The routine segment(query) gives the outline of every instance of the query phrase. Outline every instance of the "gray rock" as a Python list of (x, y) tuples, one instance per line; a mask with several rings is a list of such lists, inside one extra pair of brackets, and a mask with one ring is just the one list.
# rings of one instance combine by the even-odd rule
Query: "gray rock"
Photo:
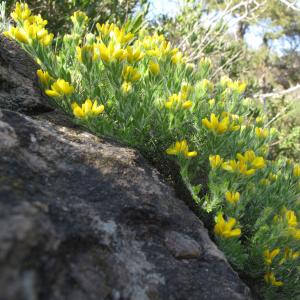
[(250, 292), (233, 271), (222, 254), (209, 238), (206, 230), (201, 222), (187, 207), (184, 202), (176, 198), (172, 189), (164, 183), (159, 174), (134, 150), (98, 138), (80, 130), (53, 124), (43, 118), (36, 120), (14, 112), (3, 110), (0, 114), (0, 142), (1, 155), (0, 160), (0, 282), (1, 300), (24, 299), (98, 299), (165, 299), (250, 299)]
[(15, 42), (8, 39), (1, 35), (0, 36), (0, 108), (4, 108), (16, 111), (28, 113), (44, 112), (52, 110), (49, 105), (48, 102), (39, 89), (37, 80), (36, 71), (39, 67), (34, 62)]
[(199, 244), (188, 236), (178, 232), (170, 231), (171, 232), (166, 232), (165, 237), (165, 243), (167, 247), (172, 253), (176, 258), (187, 259), (200, 257), (202, 254), (202, 250)]

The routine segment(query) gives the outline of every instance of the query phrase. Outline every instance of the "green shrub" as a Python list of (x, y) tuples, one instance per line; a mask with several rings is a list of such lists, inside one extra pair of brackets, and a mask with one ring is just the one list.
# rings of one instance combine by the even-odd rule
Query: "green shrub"
[[(276, 130), (265, 126), (266, 122), (258, 113), (251, 100), (243, 97), (247, 84), (224, 77), (218, 82), (211, 82), (212, 67), (209, 59), (203, 58), (196, 64), (188, 64), (180, 51), (169, 44), (163, 36), (157, 34), (149, 35), (142, 29), (137, 36), (129, 31), (135, 22), (128, 22), (121, 28), (113, 24), (96, 24), (97, 31), (88, 32), (88, 16), (78, 11), (71, 17), (72, 27), (70, 34), (64, 36), (61, 43), (53, 44), (53, 36), (45, 28), (46, 23), (40, 16), (33, 16), (26, 5), (18, 4), (12, 15), (17, 27), (11, 27), (5, 35), (18, 41), (26, 51), (32, 55), (41, 66), (38, 75), (42, 88), (56, 106), (74, 117), (74, 121), (86, 127), (94, 133), (113, 137), (152, 155), (163, 152), (179, 165), (182, 178), (197, 204), (216, 218), (214, 232), (216, 241), (235, 268), (256, 280), (266, 298), (271, 298), (279, 292), (281, 299), (294, 299), (300, 295), (299, 273), (300, 231), (298, 220), (300, 184), (300, 166), (285, 160), (274, 161), (268, 160), (268, 146), (278, 135)], [(200, 196), (199, 174), (207, 171), (209, 191), (203, 200)]]

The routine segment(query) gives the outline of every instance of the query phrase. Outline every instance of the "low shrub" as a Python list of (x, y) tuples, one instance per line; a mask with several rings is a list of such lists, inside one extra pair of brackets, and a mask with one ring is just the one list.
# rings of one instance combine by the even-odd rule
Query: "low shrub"
[[(75, 121), (97, 134), (111, 136), (152, 155), (164, 153), (179, 165), (182, 178), (197, 204), (215, 218), (214, 234), (216, 241), (234, 267), (255, 280), (265, 298), (269, 299), (280, 293), (282, 299), (294, 299), (300, 296), (299, 272), (300, 252), (299, 202), (300, 184), (300, 165), (287, 160), (268, 161), (269, 145), (278, 134), (276, 130), (268, 127), (250, 99), (243, 96), (246, 88), (246, 83), (224, 77), (218, 82), (211, 82), (210, 77), (212, 70), (210, 59), (202, 58), (198, 64), (187, 64), (183, 54), (176, 48), (172, 48), (162, 35), (150, 35), (143, 29), (137, 35), (130, 32), (134, 21), (119, 27), (115, 24), (97, 24), (95, 32), (88, 32), (88, 16), (78, 11), (71, 17), (72, 29), (61, 41), (53, 42), (54, 36), (45, 29), (47, 22), (40, 16), (34, 16), (26, 4), (18, 3), (12, 17), (16, 24), (4, 34), (16, 40), (42, 67), (37, 73), (43, 90), (51, 98), (53, 105), (73, 116)], [(207, 172), (209, 192), (204, 198), (200, 197), (199, 173)]]

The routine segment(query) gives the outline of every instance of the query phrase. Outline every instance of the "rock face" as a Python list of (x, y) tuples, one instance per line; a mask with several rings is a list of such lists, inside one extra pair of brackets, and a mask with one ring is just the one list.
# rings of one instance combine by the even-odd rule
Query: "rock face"
[(52, 109), (50, 108), (38, 87), (35, 73), (36, 73), (37, 66), (17, 44), (0, 35), (0, 107), (16, 111), (28, 113), (44, 112)]
[[(175, 197), (173, 189), (165, 184), (159, 173), (146, 162), (137, 151), (100, 139), (69, 124), (68, 120), (56, 113), (41, 114), (37, 119), (3, 108), (0, 113), (0, 300), (78, 300), (95, 299), (129, 300), (241, 299), (251, 299), (249, 288), (242, 282), (210, 239), (202, 223), (188, 208), (183, 201)], [(11, 65), (1, 62), (0, 70)], [(4, 91), (1, 84), (0, 95)]]

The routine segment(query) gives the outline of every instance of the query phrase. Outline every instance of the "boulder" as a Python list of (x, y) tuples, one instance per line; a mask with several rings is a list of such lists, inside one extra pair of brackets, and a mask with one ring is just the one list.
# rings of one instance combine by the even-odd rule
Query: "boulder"
[(38, 67), (36, 63), (14, 42), (0, 35), (0, 108), (4, 108), (29, 114), (44, 112), (52, 110), (48, 103), (46, 98), (42, 94), (38, 86), (36, 71)]

